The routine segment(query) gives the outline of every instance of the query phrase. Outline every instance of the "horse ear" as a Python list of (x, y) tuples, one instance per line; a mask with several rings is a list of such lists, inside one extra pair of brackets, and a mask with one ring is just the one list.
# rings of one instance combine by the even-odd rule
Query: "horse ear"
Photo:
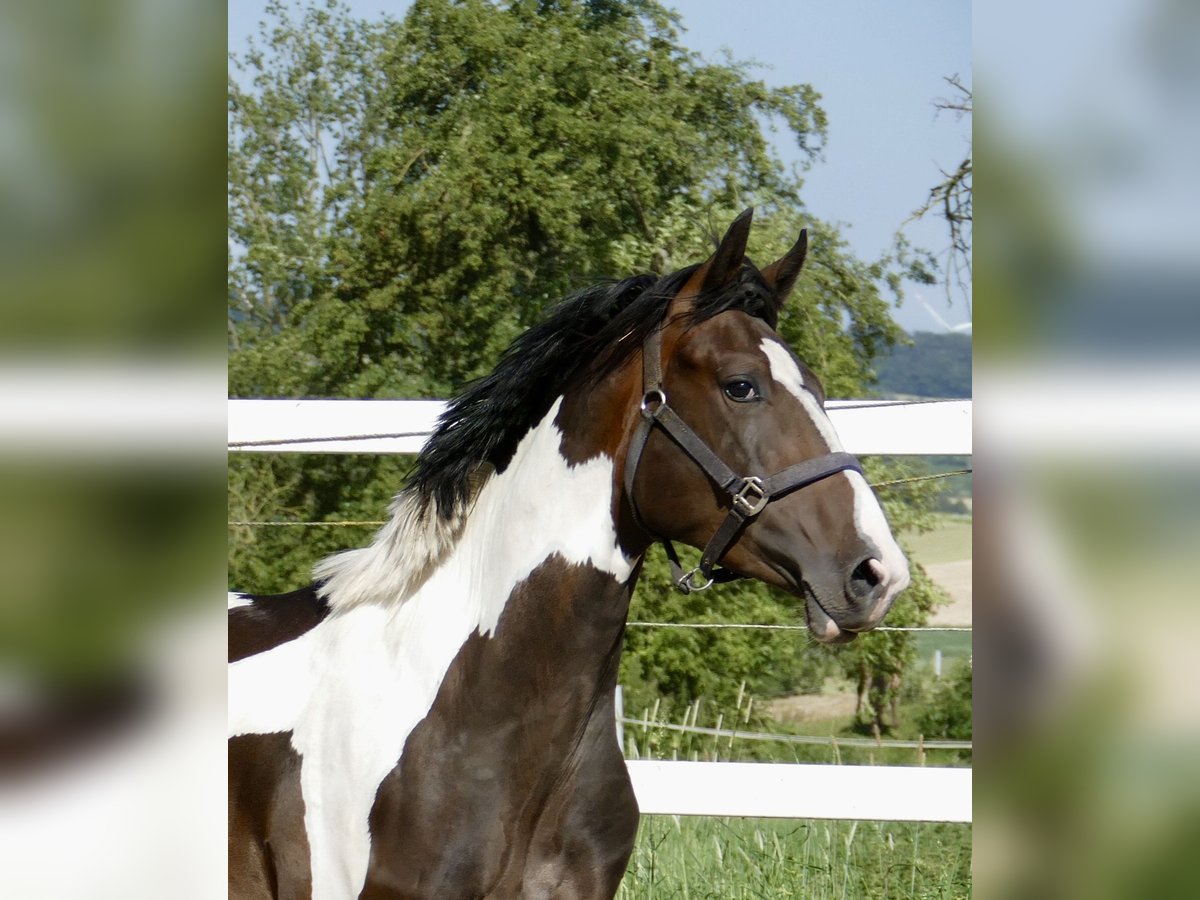
[(707, 262), (702, 290), (706, 291), (721, 288), (734, 279), (741, 270), (753, 215), (753, 207), (746, 209), (734, 219), (713, 255)]
[(760, 274), (770, 287), (774, 290), (781, 305), (791, 291), (805, 261), (807, 250), (807, 229), (803, 229), (793, 247), (780, 259), (763, 269)]

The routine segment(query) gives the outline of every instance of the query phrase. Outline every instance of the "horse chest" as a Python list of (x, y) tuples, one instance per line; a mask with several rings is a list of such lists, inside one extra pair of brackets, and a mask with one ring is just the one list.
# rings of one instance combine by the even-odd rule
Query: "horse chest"
[[(299, 759), (298, 778), (314, 897), (353, 897), (365, 883), (376, 896), (482, 896), (524, 881), (524, 865), (530, 854), (543, 859), (542, 875), (554, 870), (557, 856), (546, 849), (584, 818), (571, 812), (577, 802), (596, 802), (579, 786), (576, 772), (625, 771), (613, 736), (611, 694), (627, 594), (612, 577), (556, 557), (539, 566), (506, 597), (489, 633), (481, 632), (477, 604), (454, 602), (435, 591), (422, 592), (394, 610), (365, 606), (330, 617), (300, 637), (231, 667), (231, 733), (290, 732), (290, 747)], [(580, 592), (563, 601), (563, 584), (574, 585)], [(294, 833), (294, 823), (278, 821), (279, 832)]]
[(473, 722), (455, 721), (436, 706), (410, 737), (401, 761), (380, 786), (370, 817), (373, 852), (363, 897), (609, 897), (620, 877), (637, 822), (636, 807), (621, 789), (627, 776), (612, 733), (612, 706), (605, 704), (588, 719), (557, 728), (524, 723), (515, 715), (500, 723), (496, 714), (483, 714)]

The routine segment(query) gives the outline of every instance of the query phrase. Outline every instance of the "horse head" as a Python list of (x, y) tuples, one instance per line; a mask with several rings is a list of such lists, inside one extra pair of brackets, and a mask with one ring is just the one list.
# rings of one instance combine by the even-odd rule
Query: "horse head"
[(622, 532), (647, 545), (653, 540), (677, 541), (706, 549), (700, 569), (678, 579), (684, 590), (708, 587), (717, 561), (737, 575), (756, 578), (804, 599), (809, 628), (818, 641), (836, 644), (877, 626), (909, 580), (908, 565), (856, 460), (844, 452), (824, 408), (825, 394), (820, 381), (776, 333), (777, 316), (803, 265), (807, 249), (806, 232), (782, 258), (759, 271), (744, 255), (752, 213), (748, 210), (735, 220), (711, 257), (691, 271), (630, 368), (642, 367), (642, 399), (627, 421), (621, 512), (627, 517)]

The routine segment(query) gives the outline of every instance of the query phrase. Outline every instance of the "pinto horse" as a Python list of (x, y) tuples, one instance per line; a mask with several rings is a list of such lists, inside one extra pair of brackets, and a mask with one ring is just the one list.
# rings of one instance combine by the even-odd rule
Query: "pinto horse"
[(737, 217), (709, 260), (664, 277), (639, 276), (581, 291), (513, 343), (494, 371), (450, 403), (372, 545), (321, 561), (312, 586), (281, 596), (230, 596), (229, 874), (233, 898), (612, 898), (632, 850), (639, 812), (614, 730), (614, 693), (628, 607), (645, 552), (654, 541), (679, 541), (705, 549), (700, 566), (677, 577), (682, 590), (696, 590), (732, 575), (757, 578), (804, 599), (809, 628), (819, 642), (840, 642), (877, 625), (908, 580), (908, 566), (854, 457), (843, 452), (824, 410), (822, 385), (775, 333), (777, 315), (805, 260), (806, 234), (781, 259), (760, 271), (744, 255), (752, 211)]

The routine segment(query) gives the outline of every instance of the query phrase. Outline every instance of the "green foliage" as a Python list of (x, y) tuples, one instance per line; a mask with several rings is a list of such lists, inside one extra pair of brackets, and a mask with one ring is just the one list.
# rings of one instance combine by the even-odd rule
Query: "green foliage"
[[(760, 698), (805, 691), (818, 692), (826, 676), (838, 671), (853, 683), (860, 678), (880, 681), (886, 687), (868, 696), (864, 723), (888, 731), (895, 723), (884, 722), (884, 711), (896, 692), (889, 676), (904, 676), (916, 659), (914, 635), (907, 632), (875, 632), (859, 636), (854, 642), (834, 648), (819, 646), (805, 632), (722, 629), (661, 629), (632, 626), (628, 628), (621, 677), (631, 715), (661, 702), (664, 719), (678, 719), (683, 708), (701, 698), (708, 703), (706, 710), (732, 709), (743, 690)], [(696, 594), (682, 594), (672, 588), (666, 557), (655, 547), (648, 556), (630, 611), (631, 621), (692, 622), (747, 622), (796, 625), (805, 622), (802, 601), (754, 581), (739, 581)], [(879, 496), (894, 531), (914, 533), (930, 529), (936, 521), (932, 509), (939, 495), (938, 482), (919, 482), (882, 489)], [(909, 556), (913, 581), (888, 613), (888, 625), (921, 626), (945, 595)], [(866, 461), (868, 479), (878, 483), (905, 476), (909, 465), (878, 458)], [(714, 725), (711, 716), (698, 724)], [(685, 561), (695, 555), (682, 550)]]
[(250, 82), (247, 87), (231, 76), (228, 83), (229, 143), (229, 289), (230, 391), (233, 396), (298, 396), (331, 392), (337, 387), (323, 373), (328, 361), (354, 351), (354, 336), (362, 331), (364, 317), (354, 304), (335, 304), (334, 296), (341, 277), (336, 262), (345, 252), (347, 219), (362, 203), (366, 187), (364, 168), (377, 126), (375, 99), (381, 88), (378, 63), (388, 26), (357, 21), (335, 3), (308, 7), (296, 22), (286, 3), (270, 2), (265, 10), (274, 27), (263, 26), (257, 43), (231, 63)]
[(615, 243), (632, 235), (648, 238), (661, 210), (680, 198), (695, 209), (763, 202), (798, 204), (798, 183), (771, 153), (756, 117), (780, 121), (810, 157), (820, 151), (826, 123), (810, 86), (769, 88), (738, 65), (710, 65), (680, 45), (673, 17), (656, 3), (508, 2), (421, 0), (400, 23), (361, 24), (336, 4), (307, 9), (296, 23), (281, 3), (268, 7), (277, 24), (239, 64), (255, 76), (251, 91), (230, 82), (231, 236), (244, 253), (231, 255), (231, 386), (237, 394), (306, 393), (330, 396), (432, 392), (442, 394), (489, 370), (498, 353), (550, 303), (596, 277), (629, 274), (615, 265)]
[[(804, 631), (650, 628), (633, 625), (628, 628), (620, 681), (626, 690), (626, 707), (633, 715), (660, 702), (664, 719), (673, 719), (698, 698), (714, 711), (734, 709), (743, 694), (764, 697), (805, 690), (816, 691), (832, 668), (829, 651), (813, 642)], [(738, 581), (685, 595), (673, 587), (665, 554), (656, 546), (649, 553), (630, 608), (630, 621), (722, 623), (737, 622), (788, 625), (804, 623), (803, 602), (753, 581)], [(680, 549), (685, 560), (699, 554)], [(698, 724), (716, 724), (706, 718)]]
[[(860, 709), (860, 724), (875, 733), (882, 734), (890, 732), (900, 723), (888, 715), (905, 676), (916, 660), (915, 643), (911, 632), (876, 631), (861, 635), (852, 643), (840, 648), (838, 660), (845, 677), (860, 686), (860, 691), (865, 691), (866, 704)], [(912, 580), (909, 587), (897, 598), (886, 619), (888, 626), (910, 627), (926, 624), (930, 611), (944, 598), (943, 592), (929, 579), (920, 565), (910, 560)]]
[[(922, 457), (913, 465), (915, 474), (943, 474), (948, 477), (937, 481), (939, 492), (933, 506), (936, 511), (958, 517), (968, 517), (966, 524), (969, 531), (969, 518), (972, 507), (973, 489), (972, 460), (970, 456), (939, 455)], [(969, 552), (954, 558), (966, 558)]]
[(938, 683), (931, 697), (927, 699), (917, 717), (917, 727), (926, 737), (968, 740), (972, 739), (972, 667), (969, 658), (956, 661), (950, 668), (946, 676)]
[[(387, 505), (412, 462), (411, 457), (364, 455), (284, 455), (236, 454), (229, 458), (228, 513), (230, 522), (379, 522), (385, 517)], [(368, 543), (378, 525), (318, 526), (234, 526), (230, 527), (228, 575), (231, 588), (263, 593), (285, 592), (310, 581), (312, 565), (329, 554)]]

